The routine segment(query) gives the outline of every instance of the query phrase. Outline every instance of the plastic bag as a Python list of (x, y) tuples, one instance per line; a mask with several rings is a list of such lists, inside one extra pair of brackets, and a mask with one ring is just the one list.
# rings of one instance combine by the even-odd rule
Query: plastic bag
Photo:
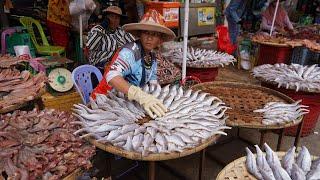
[(79, 32), (80, 27), (79, 24), (79, 17), (81, 14), (82, 18), (82, 28), (85, 29), (86, 29), (88, 25), (88, 21), (92, 13), (96, 8), (97, 7), (93, 0), (75, 0), (69, 4), (69, 9), (71, 16), (71, 21), (72, 29), (75, 31)]
[(30, 51), (30, 50), (29, 46), (25, 45), (16, 45), (18, 46), (14, 46), (14, 50), (17, 58), (18, 56), (21, 59), (28, 59), (32, 58)]
[(217, 25), (216, 31), (218, 36), (217, 47), (219, 51), (225, 52), (229, 54), (233, 54), (237, 47), (237, 46), (232, 44), (229, 35), (228, 28), (222, 25), (218, 26)]

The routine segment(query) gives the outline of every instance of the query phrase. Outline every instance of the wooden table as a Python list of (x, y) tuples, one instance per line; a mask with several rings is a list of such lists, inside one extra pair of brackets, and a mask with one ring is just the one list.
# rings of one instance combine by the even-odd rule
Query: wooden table
[(100, 143), (95, 140), (91, 138), (86, 138), (87, 141), (104, 151), (123, 157), (127, 158), (127, 159), (143, 161), (148, 161), (149, 166), (148, 171), (148, 179), (151, 180), (155, 180), (156, 170), (155, 172), (156, 163), (161, 161), (180, 158), (189, 155), (199, 152), (200, 152), (199, 171), (199, 180), (203, 179), (204, 166), (205, 160), (205, 155), (206, 147), (215, 142), (216, 142), (220, 135), (215, 135), (205, 141), (201, 144), (196, 147), (191, 149), (187, 149), (184, 151), (180, 153), (176, 152), (173, 152), (169, 154), (166, 153), (150, 154), (147, 156), (142, 156), (142, 154), (137, 152), (130, 152), (118, 147), (114, 146), (111, 144), (106, 144)]
[[(204, 83), (193, 86), (193, 89), (198, 90), (202, 90), (206, 92), (210, 93), (220, 98), (228, 106), (233, 108), (225, 112), (229, 117), (226, 122), (227, 125), (236, 128), (247, 128), (259, 130), (261, 132), (260, 143), (261, 147), (265, 141), (264, 136), (267, 131), (280, 130), (277, 147), (278, 152), (281, 148), (282, 141), (284, 134), (284, 129), (290, 127), (294, 126), (299, 125), (298, 131), (296, 135), (295, 142), (295, 146), (297, 146), (300, 137), (302, 126), (303, 120), (302, 122), (303, 116), (301, 116), (298, 120), (284, 124), (278, 125), (266, 125), (262, 124), (263, 115), (260, 113), (254, 113), (253, 111), (257, 109), (263, 108), (266, 103), (273, 101), (280, 102), (292, 103), (295, 101), (287, 96), (281, 93), (271, 89), (255, 85), (249, 84), (230, 82), (215, 82), (211, 83)], [(238, 133), (239, 136), (239, 130)]]

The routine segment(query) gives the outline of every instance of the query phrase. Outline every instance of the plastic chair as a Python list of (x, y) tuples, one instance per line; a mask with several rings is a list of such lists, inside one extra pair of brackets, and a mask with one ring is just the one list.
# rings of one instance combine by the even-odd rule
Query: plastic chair
[[(30, 17), (22, 17), (19, 19), (21, 24), (26, 28), (31, 37), (31, 39), (33, 43), (36, 48), (38, 54), (45, 55), (51, 55), (49, 56), (65, 54), (65, 48), (60, 46), (53, 46), (49, 45), (48, 41), (41, 25), (38, 21)], [(37, 28), (41, 36), (42, 41), (42, 45), (37, 42), (37, 41), (33, 27), (34, 24)]]
[(93, 85), (91, 79), (91, 74), (95, 74), (96, 78), (97, 76), (98, 81), (101, 81), (102, 77), (102, 75), (99, 69), (94, 66), (90, 65), (81, 65), (73, 70), (72, 74), (72, 78), (74, 85), (76, 88), (81, 97), (84, 104), (88, 104), (89, 103), (90, 93), (91, 93), (93, 89)]
[(7, 53), (6, 40), (7, 36), (10, 36), (17, 31), (16, 30), (15, 28), (7, 28), (9, 29), (4, 30), (1, 35), (1, 54), (3, 55)]

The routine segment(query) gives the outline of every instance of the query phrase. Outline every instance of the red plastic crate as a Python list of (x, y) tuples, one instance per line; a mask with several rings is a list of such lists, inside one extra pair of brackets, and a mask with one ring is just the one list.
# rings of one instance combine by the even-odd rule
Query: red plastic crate
[(187, 76), (193, 76), (199, 78), (201, 82), (207, 82), (214, 81), (216, 77), (218, 74), (218, 68), (187, 68)]
[(165, 26), (172, 28), (180, 27), (179, 26), (179, 11), (180, 3), (178, 2), (147, 2), (145, 5), (145, 12), (146, 12), (150, 9), (154, 9), (160, 13), (164, 18), (165, 22)]
[[(310, 112), (308, 114), (304, 115), (304, 121), (301, 135), (302, 137), (310, 135), (314, 130), (316, 126), (320, 112), (320, 94), (318, 93), (298, 92), (293, 91), (295, 90), (290, 90), (282, 88), (277, 88), (276, 86), (265, 83), (262, 83), (262, 85), (267, 87), (278, 91), (288, 96), (297, 101), (298, 100), (302, 100), (301, 104), (309, 106), (309, 108)], [(285, 130), (285, 134), (291, 136), (296, 136), (297, 129), (298, 125), (293, 127), (287, 128)]]
[(290, 61), (292, 52), (292, 48), (290, 47), (277, 47), (269, 45), (261, 44), (260, 45), (259, 52), (258, 65), (266, 64), (270, 64), (283, 63), (288, 64)]

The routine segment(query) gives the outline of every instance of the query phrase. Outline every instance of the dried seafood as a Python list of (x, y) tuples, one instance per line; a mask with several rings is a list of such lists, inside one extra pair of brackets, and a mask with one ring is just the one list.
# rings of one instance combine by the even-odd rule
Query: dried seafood
[(270, 102), (268, 103), (261, 109), (254, 110), (254, 112), (261, 113), (263, 113), (263, 118), (262, 123), (266, 125), (283, 124), (296, 121), (300, 117), (305, 114), (306, 114), (310, 111), (306, 109), (308, 106), (298, 104), (301, 103), (301, 100), (298, 101), (294, 103), (290, 104), (289, 104), (281, 102)]
[(123, 148), (124, 150), (138, 152), (145, 156), (151, 153), (160, 153), (181, 152), (187, 149), (196, 147), (202, 142), (215, 135), (219, 134), (226, 135), (226, 133), (220, 130), (229, 129), (225, 124), (225, 111), (230, 108), (223, 105), (225, 104), (218, 98), (202, 92), (189, 90), (184, 91), (181, 87), (167, 85), (162, 89), (160, 85), (154, 86), (144, 86), (144, 91), (153, 95), (162, 101), (169, 110), (164, 117), (154, 119), (142, 124), (139, 121), (145, 117), (145, 112), (141, 106), (124, 98), (123, 93), (109, 92), (108, 96), (104, 95), (98, 94), (95, 101), (91, 100), (91, 109), (81, 104), (75, 105), (75, 116), (79, 117), (79, 122), (83, 127), (74, 134), (81, 134), (81, 137), (94, 137), (98, 142), (105, 143), (110, 143), (116, 146)]
[(41, 89), (45, 86), (45, 82), (47, 81), (47, 77), (44, 73), (40, 73), (32, 77), (28, 71), (24, 71), (20, 72), (18, 70), (14, 69), (0, 69), (0, 93), (2, 93), (2, 96), (0, 96), (0, 109), (5, 109), (15, 105), (19, 105), (25, 102), (32, 100), (37, 96)]
[(91, 164), (89, 160), (95, 153), (95, 148), (92, 146), (87, 144), (82, 140), (71, 134), (78, 129), (77, 125), (72, 124), (76, 118), (64, 112), (60, 112), (53, 110), (46, 110), (40, 111), (34, 110), (29, 112), (23, 111), (16, 111), (12, 114), (0, 115), (0, 174), (5, 173), (8, 177), (8, 179), (22, 179), (26, 180), (39, 179), (61, 179), (72, 172), (77, 168), (82, 167), (87, 169), (91, 167)]
[(13, 56), (7, 55), (1, 56), (0, 54), (0, 68), (8, 68), (12, 66), (16, 65), (22, 62), (27, 62), (27, 60), (21, 59), (18, 58)]
[(320, 92), (320, 67), (317, 67), (317, 64), (310, 66), (304, 66), (297, 64), (285, 65), (287, 64), (276, 64), (272, 65), (268, 64), (264, 64), (253, 69), (253, 76), (260, 79), (264, 81), (270, 82), (278, 85), (278, 88), (283, 87), (287, 89), (293, 89), (297, 91), (317, 92)]
[[(237, 61), (236, 60), (233, 56), (226, 53), (203, 49), (194, 49), (193, 47), (189, 47), (188, 49), (187, 56), (187, 67), (201, 68), (205, 68), (220, 67), (218, 66), (224, 67), (225, 65), (229, 65), (231, 62), (232, 64)], [(181, 66), (182, 64), (183, 53), (183, 49), (175, 49), (175, 50), (170, 53), (169, 53), (167, 58), (171, 60), (173, 62)]]
[(320, 159), (314, 160), (312, 162), (312, 157), (309, 152), (307, 148), (303, 146), (296, 159), (295, 156), (295, 151), (296, 147), (291, 147), (283, 157), (281, 161), (275, 152), (265, 143), (264, 145), (266, 152), (265, 156), (259, 146), (255, 145), (257, 153), (256, 158), (249, 148), (246, 148), (247, 155), (246, 160), (246, 165), (248, 172), (249, 172), (258, 179), (279, 180), (304, 180), (308, 179), (309, 180), (313, 180), (320, 179)]

